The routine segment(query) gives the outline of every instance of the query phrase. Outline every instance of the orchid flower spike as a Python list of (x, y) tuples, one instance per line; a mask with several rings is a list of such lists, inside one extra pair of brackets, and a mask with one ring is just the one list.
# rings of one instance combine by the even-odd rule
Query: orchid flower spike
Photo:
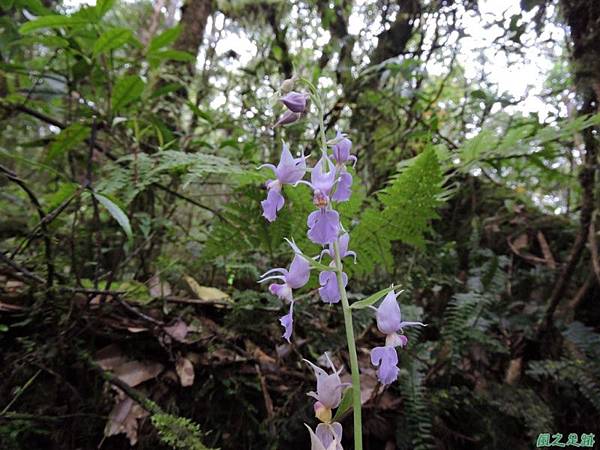
[(303, 154), (300, 158), (294, 158), (285, 142), (283, 146), (279, 164), (275, 166), (272, 164), (262, 164), (259, 169), (266, 167), (272, 170), (275, 175), (275, 180), (269, 180), (266, 185), (268, 190), (267, 198), (261, 202), (263, 211), (263, 215), (268, 221), (272, 222), (276, 219), (277, 213), (284, 205), (285, 200), (281, 192), (283, 184), (295, 184), (304, 177), (306, 170), (306, 158)]

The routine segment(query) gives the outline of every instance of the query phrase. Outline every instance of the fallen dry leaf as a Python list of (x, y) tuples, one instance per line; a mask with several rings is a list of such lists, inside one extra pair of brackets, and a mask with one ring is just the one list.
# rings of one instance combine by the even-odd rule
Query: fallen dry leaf
[(129, 361), (115, 368), (114, 373), (120, 380), (128, 384), (129, 386), (134, 387), (150, 379), (152, 379), (162, 372), (163, 368), (162, 364), (157, 363), (134, 361)]
[(147, 283), (149, 288), (149, 293), (151, 297), (156, 298), (161, 298), (166, 297), (172, 294), (172, 290), (170, 284), (166, 281), (161, 281), (158, 275), (153, 275)]
[(103, 348), (96, 352), (95, 357), (95, 362), (104, 370), (111, 370), (122, 365), (128, 361), (128, 358), (124, 355), (119, 347), (115, 344), (111, 344)]
[(139, 404), (135, 402), (129, 396), (122, 399), (118, 399), (110, 414), (103, 433), (107, 437), (122, 433), (126, 434), (132, 446), (136, 444), (138, 439), (138, 430), (139, 426), (138, 419), (148, 416), (148, 412), (143, 409)]
[(199, 299), (207, 301), (222, 300), (228, 300), (230, 299), (229, 295), (220, 290), (216, 288), (212, 287), (201, 286), (197, 281), (190, 276), (184, 274), (184, 278), (190, 288), (193, 292)]
[(194, 372), (194, 368), (192, 362), (188, 359), (184, 357), (178, 357), (176, 364), (176, 369), (181, 385), (185, 387), (193, 385), (195, 376)]
[(169, 326), (164, 327), (163, 330), (171, 337), (177, 341), (182, 342), (186, 342), (185, 339), (188, 333), (189, 329), (187, 324), (182, 320), (178, 319), (175, 323)]

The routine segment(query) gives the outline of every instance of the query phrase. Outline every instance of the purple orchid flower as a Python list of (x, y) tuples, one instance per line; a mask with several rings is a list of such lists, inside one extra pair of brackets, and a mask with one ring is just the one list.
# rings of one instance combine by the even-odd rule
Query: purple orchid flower
[(307, 106), (307, 102), (309, 98), (309, 94), (305, 93), (300, 93), (292, 91), (287, 94), (279, 100), (290, 110), (295, 113), (305, 113)]
[(382, 347), (375, 347), (371, 352), (371, 361), (373, 365), (378, 366), (377, 374), (381, 383), (385, 385), (390, 384), (396, 380), (399, 372), (398, 365), (398, 356), (396, 352), (396, 347), (404, 347), (408, 344), (408, 339), (403, 333), (403, 327), (422, 326), (427, 326), (420, 322), (412, 322), (402, 321), (400, 307), (396, 299), (397, 295), (392, 289), (387, 295), (376, 310), (377, 327), (382, 333), (386, 334), (386, 345)]
[(288, 241), (295, 253), (295, 255), (290, 265), (289, 270), (285, 268), (274, 268), (264, 273), (260, 278), (259, 283), (274, 279), (280, 280), (284, 283), (272, 283), (269, 287), (269, 291), (280, 299), (290, 304), (290, 308), (288, 313), (280, 318), (280, 322), (284, 329), (283, 337), (289, 342), (292, 334), (293, 326), (293, 305), (294, 301), (293, 294), (293, 289), (298, 289), (304, 286), (308, 282), (310, 274), (310, 265), (308, 261), (300, 252), (300, 251), (293, 241)]
[(403, 328), (417, 326), (427, 326), (421, 322), (414, 322), (402, 321), (401, 310), (396, 298), (397, 294), (391, 290), (386, 296), (380, 305), (376, 310), (377, 327), (382, 333), (386, 334), (386, 345), (394, 346), (405, 346), (407, 342), (407, 338), (402, 339), (398, 332), (403, 333)]
[(284, 112), (282, 116), (277, 120), (273, 127), (274, 128), (278, 126), (287, 125), (295, 122), (300, 119), (302, 115), (301, 113), (297, 113), (290, 110)]
[[(340, 302), (341, 297), (338, 285), (336, 272), (332, 271), (324, 271), (319, 274), (319, 282), (321, 286), (318, 291), (323, 302), (333, 304)], [(346, 273), (342, 273), (342, 278), (344, 287), (346, 287), (348, 280)]]
[(331, 410), (338, 407), (341, 401), (343, 388), (350, 385), (350, 383), (342, 383), (339, 375), (343, 369), (341, 368), (336, 371), (335, 367), (326, 352), (325, 354), (327, 361), (333, 372), (334, 373), (329, 374), (325, 371), (308, 360), (304, 359), (305, 362), (310, 365), (314, 372), (317, 379), (317, 391), (316, 393), (312, 391), (307, 394), (317, 400), (316, 408), (324, 408), (328, 410)]
[(333, 156), (337, 163), (341, 165), (345, 165), (348, 161), (352, 161), (355, 164), (357, 160), (356, 156), (350, 154), (352, 146), (352, 142), (346, 136), (346, 135), (338, 131), (332, 148), (333, 152)]
[(342, 426), (337, 422), (329, 424), (322, 423), (318, 425), (316, 435), (312, 429), (305, 424), (309, 431), (311, 439), (311, 450), (343, 450), (341, 444)]
[(272, 164), (262, 164), (259, 169), (266, 167), (272, 170), (276, 176), (276, 180), (269, 180), (266, 185), (268, 190), (267, 198), (261, 202), (264, 217), (271, 222), (275, 220), (278, 212), (284, 205), (285, 200), (281, 193), (282, 186), (285, 184), (295, 184), (302, 179), (306, 171), (306, 158), (303, 154), (300, 158), (294, 158), (289, 150), (288, 146), (284, 142), (279, 164), (275, 166)]
[(371, 362), (374, 366), (378, 366), (377, 375), (380, 382), (385, 385), (391, 384), (398, 379), (399, 369), (397, 366), (398, 362), (398, 356), (396, 350), (393, 346), (384, 346), (382, 347), (376, 347), (371, 350)]
[[(355, 264), (357, 256), (354, 251), (348, 251), (349, 241), (350, 237), (348, 233), (343, 233), (339, 238), (338, 242), (340, 255), (340, 260), (348, 256), (352, 256), (354, 259)], [(334, 249), (333, 243), (330, 243), (328, 249), (323, 250), (321, 253), (320, 258), (325, 254), (329, 256), (333, 259), (335, 254)]]

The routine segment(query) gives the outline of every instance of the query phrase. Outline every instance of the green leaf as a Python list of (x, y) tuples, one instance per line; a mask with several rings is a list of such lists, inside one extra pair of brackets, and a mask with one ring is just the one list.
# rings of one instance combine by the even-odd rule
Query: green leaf
[(42, 45), (46, 47), (53, 48), (68, 48), (70, 44), (68, 40), (58, 36), (38, 35), (31, 35), (14, 41), (9, 44), (9, 46), (26, 46), (34, 44)]
[(117, 0), (97, 0), (96, 6), (95, 8), (98, 19), (101, 19), (114, 5), (116, 1)]
[(194, 62), (197, 57), (189, 53), (183, 51), (173, 50), (161, 50), (159, 51), (155, 51), (148, 53), (147, 57), (151, 67), (156, 67), (163, 61), (167, 60), (183, 62)]
[(129, 239), (133, 238), (132, 237), (132, 231), (131, 227), (130, 222), (127, 216), (120, 207), (106, 197), (100, 194), (94, 193), (95, 198), (106, 208), (111, 215), (119, 224)]
[(40, 0), (16, 0), (14, 5), (17, 5), (28, 10), (36, 16), (43, 16), (51, 14), (51, 11), (42, 4)]
[(123, 28), (113, 28), (104, 32), (96, 41), (93, 48), (93, 57), (120, 47), (126, 43), (132, 36), (131, 30)]
[(80, 17), (76, 17), (57, 15), (51, 15), (47, 16), (44, 16), (32, 21), (30, 21), (24, 24), (18, 29), (21, 34), (26, 34), (40, 29), (51, 28), (65, 28), (85, 25), (91, 22), (88, 19)]
[(144, 89), (145, 84), (139, 76), (135, 75), (129, 75), (121, 78), (117, 81), (113, 89), (112, 98), (111, 100), (113, 111), (118, 111), (135, 100), (139, 98)]
[(14, 1), (15, 0), (0, 0), (0, 9), (7, 11), (13, 7)]
[(363, 309), (372, 305), (382, 298), (383, 296), (387, 295), (390, 291), (394, 290), (394, 286), (383, 289), (362, 300), (353, 303), (350, 306), (351, 309)]
[(47, 160), (51, 161), (63, 155), (81, 143), (90, 135), (91, 129), (86, 125), (75, 123), (64, 129), (56, 136), (48, 151)]
[(348, 387), (345, 391), (339, 406), (334, 416), (333, 421), (339, 421), (346, 412), (349, 411), (352, 406), (353, 398), (352, 399), (353, 391), (353, 387)]
[(181, 32), (181, 27), (175, 26), (154, 37), (150, 42), (148, 49), (148, 53), (154, 52), (161, 48), (162, 48), (171, 44), (177, 39)]
[(46, 209), (50, 211), (54, 210), (58, 207), (66, 200), (74, 194), (77, 190), (79, 186), (78, 184), (69, 182), (61, 183), (58, 190), (49, 195), (45, 199), (47, 205)]
[(190, 101), (185, 102), (188, 106), (196, 116), (205, 120), (210, 123), (212, 123), (212, 118), (208, 113), (201, 110), (194, 104)]

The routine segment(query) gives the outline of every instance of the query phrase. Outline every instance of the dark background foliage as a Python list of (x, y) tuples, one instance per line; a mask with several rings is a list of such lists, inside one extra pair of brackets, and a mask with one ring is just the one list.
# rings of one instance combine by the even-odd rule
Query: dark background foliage
[[(315, 380), (301, 358), (315, 360), (327, 350), (338, 364), (348, 367), (341, 311), (319, 302), (316, 278), (299, 295), (294, 344), (285, 345), (277, 319), (282, 305), (255, 281), (267, 269), (290, 263), (284, 237), (293, 237), (308, 255), (320, 251), (306, 239), (306, 216), (313, 206), (307, 188), (285, 189), (286, 205), (277, 222), (268, 225), (259, 211), (266, 177), (256, 166), (277, 160), (282, 138), (307, 155), (316, 149), (315, 111), (289, 128), (271, 128), (281, 111), (276, 92), (285, 78), (304, 77), (320, 87), (326, 99), (325, 129), (329, 137), (338, 129), (350, 133), (357, 158), (353, 199), (340, 210), (359, 260), (347, 265), (351, 301), (394, 283), (405, 289), (400, 299), (404, 316), (428, 322), (428, 328), (410, 331), (408, 348), (400, 353), (400, 379), (386, 390), (377, 384), (367, 351), (382, 340), (368, 311), (355, 316), (364, 394), (365, 449), (531, 449), (541, 433), (600, 433), (600, 262), (597, 238), (600, 69), (600, 4), (595, 0), (521, 0), (489, 14), (490, 0), (315, 1), (100, 0), (94, 5), (38, 0), (0, 0), (0, 447), (8, 449), (169, 448), (192, 449), (306, 449), (310, 445), (304, 423), (315, 425), (307, 395)], [(517, 94), (505, 86), (518, 85), (538, 56), (545, 62), (534, 87)], [(351, 419), (343, 418), (346, 439), (351, 436)]]

